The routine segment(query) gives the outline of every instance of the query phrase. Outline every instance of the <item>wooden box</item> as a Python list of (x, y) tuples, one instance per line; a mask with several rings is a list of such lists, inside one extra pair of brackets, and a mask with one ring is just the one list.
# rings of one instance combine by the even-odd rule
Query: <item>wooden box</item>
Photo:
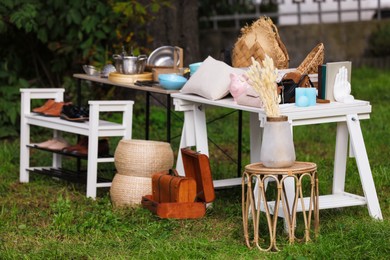
[(213, 182), (211, 174), (210, 166), (208, 157), (204, 154), (197, 153), (188, 148), (183, 148), (181, 150), (185, 174), (187, 178), (195, 180), (196, 184), (196, 196), (194, 202), (161, 202), (155, 201), (153, 195), (149, 195), (143, 196), (141, 202), (144, 208), (148, 209), (162, 218), (187, 219), (196, 218), (200, 218), (204, 216), (206, 212), (206, 203), (214, 201), (215, 197)]
[(159, 203), (168, 202), (194, 202), (196, 197), (196, 183), (194, 179), (182, 176), (178, 176), (176, 170), (170, 170), (169, 172), (165, 171), (153, 174), (152, 179), (152, 196), (153, 200)]

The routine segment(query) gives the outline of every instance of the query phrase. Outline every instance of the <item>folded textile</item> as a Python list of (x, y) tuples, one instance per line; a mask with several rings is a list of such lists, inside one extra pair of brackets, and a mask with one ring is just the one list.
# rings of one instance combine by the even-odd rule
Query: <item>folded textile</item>
[(216, 60), (210, 56), (204, 60), (202, 64), (194, 74), (190, 78), (180, 91), (183, 93), (196, 94), (208, 99), (213, 100), (218, 100), (223, 98), (229, 94), (230, 77), (230, 73), (242, 74), (246, 71), (244, 69), (234, 68), (221, 61)]

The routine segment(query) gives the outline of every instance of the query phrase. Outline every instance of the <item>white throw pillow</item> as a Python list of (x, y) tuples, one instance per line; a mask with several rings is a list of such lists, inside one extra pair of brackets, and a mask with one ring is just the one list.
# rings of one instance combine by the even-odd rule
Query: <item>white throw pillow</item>
[(186, 83), (181, 90), (181, 94), (182, 93), (196, 94), (208, 99), (212, 100), (216, 100), (221, 99), (228, 95), (229, 93), (230, 77), (230, 73), (242, 74), (246, 71), (244, 69), (234, 68), (221, 61), (216, 60), (210, 56), (204, 60), (202, 64), (194, 74), (190, 78)]

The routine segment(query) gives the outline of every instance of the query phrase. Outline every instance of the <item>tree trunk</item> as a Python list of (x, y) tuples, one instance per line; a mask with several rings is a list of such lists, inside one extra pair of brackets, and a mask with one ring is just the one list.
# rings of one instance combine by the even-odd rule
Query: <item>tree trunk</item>
[(198, 19), (197, 15), (198, 13), (198, 0), (173, 0), (170, 7), (166, 7), (161, 10), (156, 20), (153, 21), (149, 29), (150, 33), (154, 39), (150, 46), (152, 50), (162, 46), (178, 46), (183, 48), (184, 58), (184, 66), (187, 66), (191, 63), (200, 61)]

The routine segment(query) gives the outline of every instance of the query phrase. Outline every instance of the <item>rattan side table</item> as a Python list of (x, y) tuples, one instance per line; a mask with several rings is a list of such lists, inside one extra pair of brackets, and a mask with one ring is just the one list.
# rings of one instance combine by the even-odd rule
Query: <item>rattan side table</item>
[[(296, 161), (291, 167), (285, 168), (267, 168), (261, 163), (254, 163), (246, 166), (242, 178), (242, 209), (244, 236), (246, 241), (246, 245), (250, 248), (252, 243), (259, 249), (263, 251), (279, 250), (276, 244), (276, 231), (277, 221), (280, 205), (282, 208), (290, 244), (297, 240), (310, 241), (311, 220), (314, 222), (314, 232), (317, 237), (319, 226), (318, 187), (317, 164), (309, 162), (300, 162)], [(262, 242), (266, 236), (260, 234), (260, 215), (264, 211), (268, 226), (269, 240), (269, 246), (263, 246), (259, 244), (259, 238)], [(293, 178), (295, 185), (295, 193), (291, 207), (288, 202), (287, 196), (292, 194), (287, 194), (284, 188), (284, 183), (288, 178)], [(302, 212), (304, 224), (304, 232), (302, 240), (297, 238), (295, 232), (297, 212)], [(267, 183), (271, 180), (275, 181), (277, 190), (274, 201), (267, 201)], [(310, 195), (304, 198), (304, 194), (303, 189), (309, 188)], [(253, 228), (253, 234), (249, 235), (250, 227)], [(253, 236), (253, 240), (251, 243), (249, 238)]]

